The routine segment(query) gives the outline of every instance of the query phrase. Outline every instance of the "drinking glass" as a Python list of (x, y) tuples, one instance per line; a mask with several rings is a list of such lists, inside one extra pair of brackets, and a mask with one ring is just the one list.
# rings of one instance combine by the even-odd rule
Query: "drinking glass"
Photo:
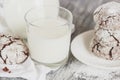
[(28, 46), (29, 46), (31, 58), (37, 62), (41, 63), (48, 66), (56, 66), (64, 64), (68, 59), (69, 53), (69, 49), (70, 45), (71, 35), (72, 19), (73, 19), (72, 15), (70, 11), (62, 7), (59, 7), (58, 10), (58, 15), (53, 17), (48, 14), (51, 13), (49, 9), (49, 11), (41, 11), (41, 9), (39, 8), (33, 8), (28, 11), (25, 15), (25, 20), (27, 24), (28, 25), (26, 29), (27, 33)]

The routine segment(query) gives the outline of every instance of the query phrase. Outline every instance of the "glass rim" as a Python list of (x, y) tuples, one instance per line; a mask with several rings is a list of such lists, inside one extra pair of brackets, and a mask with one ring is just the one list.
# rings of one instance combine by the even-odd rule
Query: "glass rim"
[[(31, 27), (41, 28), (45, 28), (40, 26), (41, 25), (32, 24), (27, 18), (28, 13), (29, 13), (33, 10), (38, 9), (39, 11), (39, 7), (34, 7), (30, 9), (25, 13), (24, 18), (27, 24), (33, 25)], [(63, 7), (59, 7), (57, 8), (62, 9), (67, 12), (70, 16), (73, 21), (73, 17), (71, 11), (70, 11), (67, 9)], [(60, 26), (64, 26), (68, 24), (73, 24), (71, 22), (67, 21), (65, 23), (60, 25), (56, 26), (58, 28)], [(57, 18), (58, 18), (58, 17), (57, 16)], [(42, 19), (42, 18), (41, 17), (41, 19)], [(54, 27), (53, 26), (53, 28), (54, 28)]]

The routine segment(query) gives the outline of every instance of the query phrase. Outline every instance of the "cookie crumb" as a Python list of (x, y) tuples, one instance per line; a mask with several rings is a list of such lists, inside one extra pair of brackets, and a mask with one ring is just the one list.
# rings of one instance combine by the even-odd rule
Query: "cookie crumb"
[(10, 73), (11, 73), (11, 71), (7, 72)]
[(8, 72), (10, 70), (6, 67), (5, 67), (2, 69), (4, 72)]

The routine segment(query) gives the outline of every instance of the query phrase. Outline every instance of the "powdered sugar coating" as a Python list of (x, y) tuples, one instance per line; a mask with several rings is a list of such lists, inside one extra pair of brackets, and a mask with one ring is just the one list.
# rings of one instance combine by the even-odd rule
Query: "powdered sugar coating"
[(14, 36), (4, 34), (0, 34), (0, 63), (3, 64), (18, 64), (24, 62), (27, 58), (29, 54), (28, 49), (21, 39), (17, 37), (12, 37)]
[(105, 59), (113, 60), (117, 60), (120, 59), (120, 3), (114, 2), (110, 2), (105, 4), (104, 4), (97, 8), (94, 13), (94, 19), (95, 23), (96, 23), (94, 36), (91, 42), (90, 46), (91, 50), (96, 56), (101, 57)]
[(110, 2), (105, 4), (104, 4), (100, 6), (95, 10), (94, 15), (94, 21), (97, 22), (95, 23), (100, 25), (98, 26), (106, 29), (107, 28), (114, 29), (118, 28), (117, 29), (119, 28), (120, 30), (120, 26), (117, 25), (120, 25), (120, 3), (114, 2)]

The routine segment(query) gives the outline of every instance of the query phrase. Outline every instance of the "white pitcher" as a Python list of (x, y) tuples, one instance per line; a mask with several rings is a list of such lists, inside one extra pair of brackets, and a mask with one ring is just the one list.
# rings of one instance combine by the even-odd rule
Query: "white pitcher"
[(12, 32), (18, 35), (23, 38), (26, 38), (26, 32), (25, 27), (26, 29), (26, 24), (24, 18), (25, 13), (30, 9), (37, 6), (38, 8), (38, 5), (41, 9), (41, 14), (44, 18), (44, 16), (49, 16), (47, 17), (51, 16), (55, 16), (54, 17), (58, 15), (59, 0), (1, 0), (0, 3), (1, 8), (2, 8), (1, 10), (3, 11), (3, 15), (6, 22), (8, 26), (11, 30)]

